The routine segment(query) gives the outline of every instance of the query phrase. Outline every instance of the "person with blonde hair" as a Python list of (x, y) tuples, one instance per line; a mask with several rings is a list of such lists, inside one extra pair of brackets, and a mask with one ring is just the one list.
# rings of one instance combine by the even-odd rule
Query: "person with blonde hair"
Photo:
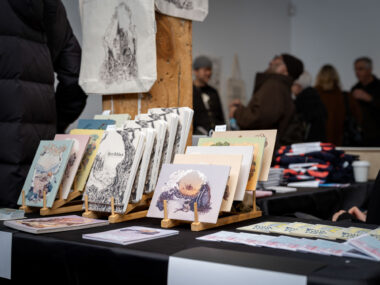
[[(339, 75), (336, 69), (331, 64), (325, 64), (320, 70), (317, 76), (315, 86), (325, 107), (327, 112), (326, 131), (326, 140), (338, 146), (343, 145), (344, 129), (346, 114), (346, 106), (348, 106), (350, 114), (352, 111), (357, 117), (357, 112), (355, 107), (352, 103), (352, 99), (348, 98), (348, 94), (342, 91)], [(346, 96), (349, 102), (347, 105), (344, 97)]]

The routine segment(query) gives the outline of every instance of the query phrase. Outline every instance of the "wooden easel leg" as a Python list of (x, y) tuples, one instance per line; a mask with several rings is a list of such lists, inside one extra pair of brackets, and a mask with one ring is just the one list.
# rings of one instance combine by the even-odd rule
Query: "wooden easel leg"
[(164, 228), (171, 228), (176, 226), (180, 224), (181, 222), (177, 220), (173, 220), (168, 218), (167, 200), (164, 200), (164, 218), (165, 219), (161, 220), (161, 227)]
[(88, 203), (88, 195), (86, 194), (84, 195), (85, 201), (85, 211), (82, 215), (83, 217), (90, 218), (98, 218), (98, 215), (94, 212), (89, 210)]

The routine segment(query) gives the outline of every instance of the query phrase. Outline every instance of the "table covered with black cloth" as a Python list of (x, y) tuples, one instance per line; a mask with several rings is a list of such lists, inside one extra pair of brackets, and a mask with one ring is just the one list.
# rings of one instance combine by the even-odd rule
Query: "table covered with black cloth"
[[(275, 217), (267, 216), (214, 229), (198, 232), (191, 232), (188, 225), (183, 225), (176, 228), (180, 231), (179, 235), (123, 246), (114, 244), (82, 239), (82, 234), (98, 232), (129, 226), (146, 226), (158, 228), (161, 220), (148, 218), (95, 228), (74, 231), (37, 235), (10, 230), (1, 224), (0, 231), (13, 231), (12, 262), (12, 284), (19, 284), (23, 282), (42, 284), (166, 284), (167, 278), (168, 261), (170, 256), (182, 250), (200, 247), (205, 247), (257, 254), (264, 254), (274, 259), (280, 256), (299, 260), (323, 262), (325, 266), (308, 276), (308, 284), (380, 284), (380, 262), (352, 258), (334, 257), (266, 248), (260, 248), (237, 244), (200, 241), (197, 237), (221, 230), (236, 231), (236, 228), (258, 222), (267, 221), (280, 221), (289, 222), (300, 221), (313, 222), (309, 221), (285, 217)], [(358, 225), (363, 227), (375, 228), (375, 226), (365, 225)], [(340, 223), (336, 225), (351, 226), (353, 224), (344, 224)]]
[(317, 217), (323, 219), (330, 219), (334, 213), (342, 209), (347, 210), (354, 206), (366, 209), (368, 201), (369, 193), (371, 192), (374, 182), (369, 182), (367, 183), (357, 183), (344, 188), (329, 187), (313, 188), (297, 188), (296, 192), (285, 193), (281, 194), (275, 194), (269, 197), (259, 198), (257, 200), (257, 204), (263, 212), (264, 214), (277, 216), (290, 215), (296, 212), (303, 212)]

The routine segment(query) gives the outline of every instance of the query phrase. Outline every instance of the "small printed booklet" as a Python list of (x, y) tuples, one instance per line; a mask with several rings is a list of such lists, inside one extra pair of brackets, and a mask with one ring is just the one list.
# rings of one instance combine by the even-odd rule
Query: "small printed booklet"
[(239, 230), (254, 232), (269, 233), (273, 228), (287, 225), (289, 223), (267, 221), (269, 222), (263, 222), (252, 225), (247, 226), (238, 228), (236, 229)]
[(94, 227), (108, 225), (108, 221), (102, 220), (92, 219), (74, 215), (70, 215), (66, 216), (62, 216), (43, 218), (27, 219), (11, 221), (5, 221), (4, 225), (14, 229), (31, 233), (36, 234), (48, 233), (75, 230)]
[(354, 247), (358, 250), (372, 257), (378, 261), (380, 261), (380, 241), (376, 238), (372, 236), (369, 234), (364, 234), (366, 235), (361, 235), (358, 237), (348, 240), (348, 244)]
[(0, 220), (5, 221), (3, 220), (8, 220), (23, 219), (24, 217), (24, 212), (23, 210), (6, 208), (0, 208)]
[(343, 228), (341, 229), (343, 230), (336, 232), (337, 239), (347, 240), (358, 237), (365, 234), (369, 233), (372, 230), (362, 228), (354, 227), (350, 227), (348, 228)]
[(179, 234), (178, 230), (171, 230), (151, 228), (147, 227), (136, 226), (132, 226), (119, 229), (102, 232), (90, 234), (84, 234), (82, 239), (87, 239), (124, 245), (141, 242), (149, 240), (161, 238)]

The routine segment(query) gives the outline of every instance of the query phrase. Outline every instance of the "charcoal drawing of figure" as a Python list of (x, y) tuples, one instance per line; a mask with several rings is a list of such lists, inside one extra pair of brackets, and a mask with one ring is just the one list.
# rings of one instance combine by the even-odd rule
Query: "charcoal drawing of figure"
[(136, 28), (132, 20), (132, 15), (131, 10), (125, 3), (121, 3), (116, 7), (110, 23), (107, 28), (103, 37), (104, 59), (100, 72), (100, 78), (108, 85), (115, 83), (121, 83), (125, 80), (129, 80), (138, 76), (138, 69), (136, 53), (137, 47), (137, 41)]

